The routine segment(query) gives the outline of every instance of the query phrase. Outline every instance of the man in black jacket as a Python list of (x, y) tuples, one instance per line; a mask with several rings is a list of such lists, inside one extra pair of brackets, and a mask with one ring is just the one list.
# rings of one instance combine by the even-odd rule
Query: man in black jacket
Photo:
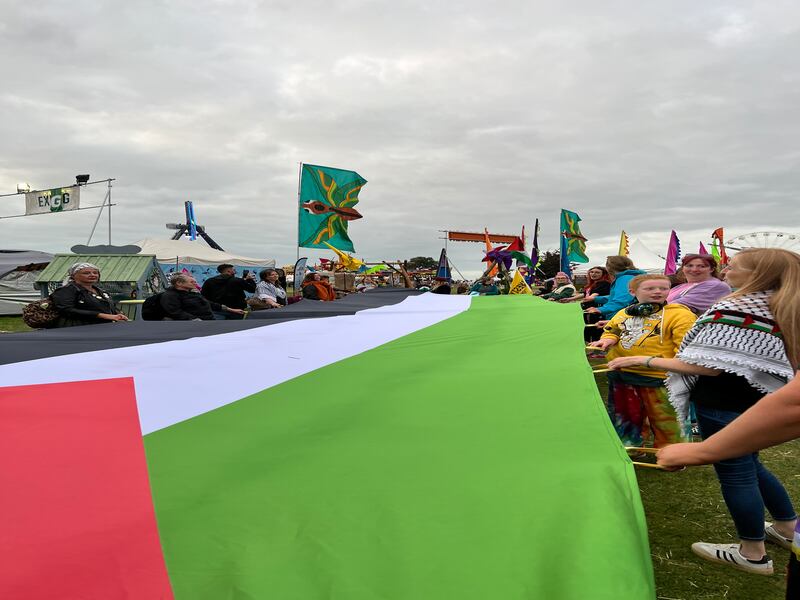
[(190, 274), (180, 273), (172, 276), (170, 287), (162, 293), (159, 299), (160, 308), (165, 318), (173, 320), (214, 320), (214, 313), (244, 315), (244, 310), (230, 307), (215, 302), (211, 302), (197, 292), (197, 282)]
[[(217, 267), (219, 275), (209, 279), (204, 282), (201, 293), (207, 300), (232, 308), (244, 310), (247, 306), (245, 292), (253, 293), (257, 289), (254, 273), (248, 273), (244, 279), (235, 276), (235, 267), (230, 264), (222, 264)], [(227, 312), (213, 311), (216, 319), (241, 319), (243, 315)]]

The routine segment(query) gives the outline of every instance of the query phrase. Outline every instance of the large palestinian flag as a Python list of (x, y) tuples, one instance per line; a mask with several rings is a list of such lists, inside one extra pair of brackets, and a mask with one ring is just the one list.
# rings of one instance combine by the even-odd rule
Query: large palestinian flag
[(525, 296), (483, 297), (371, 293), (337, 303), (301, 303), (246, 322), (112, 324), (3, 336), (0, 351), (0, 516), (0, 597), (12, 599), (361, 600), (581, 599), (648, 600), (655, 596), (644, 517), (633, 469), (610, 424), (582, 351), (582, 319), (578, 309)]

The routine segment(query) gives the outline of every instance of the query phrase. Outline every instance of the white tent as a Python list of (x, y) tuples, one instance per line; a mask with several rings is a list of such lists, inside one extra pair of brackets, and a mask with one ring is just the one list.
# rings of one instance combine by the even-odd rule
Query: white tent
[(202, 265), (215, 266), (226, 263), (241, 267), (275, 267), (275, 259), (249, 257), (232, 254), (214, 249), (200, 241), (178, 240), (163, 240), (147, 238), (134, 243), (142, 249), (140, 254), (154, 254), (159, 263), (168, 263), (186, 265)]
[(666, 260), (658, 255), (637, 238), (632, 242), (629, 253), (629, 257), (637, 268), (652, 273), (663, 273), (665, 266)]
[(0, 315), (19, 315), (26, 304), (32, 301), (40, 299), (41, 295), (34, 285), (35, 280), (44, 268), (53, 258), (52, 254), (36, 251), (14, 250), (0, 250)]

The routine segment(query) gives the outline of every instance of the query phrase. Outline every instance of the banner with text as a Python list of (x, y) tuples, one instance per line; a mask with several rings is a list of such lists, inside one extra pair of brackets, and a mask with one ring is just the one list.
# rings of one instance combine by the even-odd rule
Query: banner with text
[(26, 204), (26, 215), (60, 212), (78, 209), (80, 197), (80, 186), (76, 186), (29, 192), (25, 194)]

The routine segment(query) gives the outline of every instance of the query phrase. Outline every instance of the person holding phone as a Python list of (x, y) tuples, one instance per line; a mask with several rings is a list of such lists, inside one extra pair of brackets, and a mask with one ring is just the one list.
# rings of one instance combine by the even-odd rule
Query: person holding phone
[[(246, 299), (246, 293), (252, 293), (256, 291), (256, 282), (253, 273), (245, 270), (245, 277), (240, 278), (235, 275), (235, 267), (231, 264), (222, 264), (217, 267), (218, 275), (205, 281), (202, 287), (201, 293), (208, 301), (236, 309), (246, 310), (247, 306)], [(214, 311), (215, 319), (223, 320), (242, 319), (243, 315), (236, 312), (224, 312)]]

